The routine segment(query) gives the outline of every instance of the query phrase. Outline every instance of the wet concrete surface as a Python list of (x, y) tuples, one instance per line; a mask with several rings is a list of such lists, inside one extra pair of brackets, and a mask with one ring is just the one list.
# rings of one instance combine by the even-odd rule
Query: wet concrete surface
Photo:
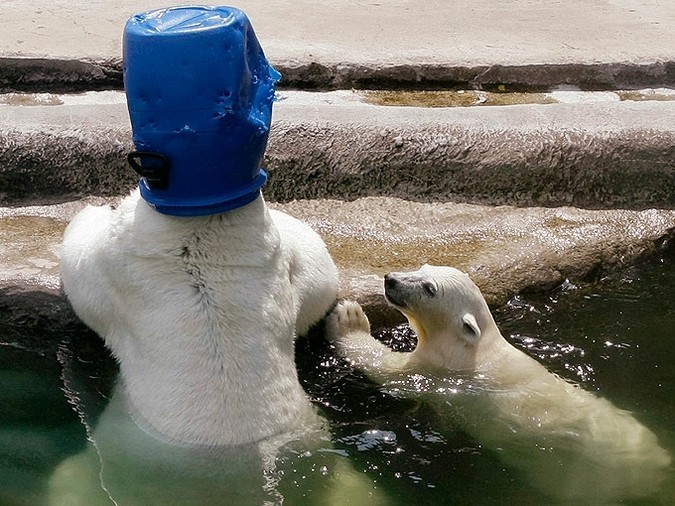
[(60, 235), (62, 227), (51, 218), (30, 216), (13, 216), (4, 218), (0, 226), (0, 254), (6, 263), (4, 268), (6, 276), (28, 278), (42, 275), (53, 277), (54, 273), (58, 273), (58, 261), (56, 257), (58, 246), (53, 240)]
[(622, 101), (628, 100), (635, 101), (668, 101), (675, 100), (675, 90), (669, 88), (607, 91), (585, 91), (576, 89), (560, 89), (547, 92), (511, 92), (506, 85), (501, 85), (494, 91), (472, 90), (438, 90), (414, 91), (408, 90), (400, 91), (365, 91), (360, 94), (366, 102), (377, 105), (423, 107), (461, 107), (567, 103), (592, 103)]
[(540, 291), (555, 288), (567, 280), (589, 280), (648, 257), (656, 257), (671, 246), (675, 235), (675, 211), (663, 210), (630, 211), (624, 210), (582, 210), (574, 208), (519, 208), (507, 206), (484, 206), (449, 203), (420, 203), (385, 197), (368, 197), (351, 202), (333, 201), (297, 201), (280, 206), (283, 210), (307, 221), (322, 234), (342, 273), (342, 296), (356, 298), (367, 308), (374, 323), (378, 324), (401, 317), (387, 307), (382, 295), (382, 276), (389, 271), (415, 270), (424, 263), (454, 266), (470, 274), (492, 306), (504, 304), (513, 295), (526, 291)]
[[(340, 297), (358, 300), (366, 307), (374, 326), (401, 321), (401, 315), (388, 308), (382, 294), (382, 276), (389, 271), (412, 270), (425, 263), (455, 266), (469, 273), (483, 291), (489, 303), (494, 306), (505, 303), (511, 296), (527, 290), (547, 290), (559, 285), (567, 279), (576, 281), (592, 278), (647, 257), (654, 257), (671, 247), (675, 232), (675, 211), (663, 210), (630, 211), (624, 210), (589, 211), (572, 208), (526, 208), (483, 206), (449, 203), (420, 203), (389, 197), (367, 197), (350, 202), (320, 199), (269, 204), (309, 223), (322, 235), (341, 272)], [(67, 306), (59, 291), (58, 250), (65, 225), (84, 205), (114, 202), (118, 199), (91, 198), (57, 205), (8, 208), (0, 208), (0, 234), (3, 262), (0, 266), (0, 291), (24, 308), (35, 294), (37, 303), (48, 293)], [(24, 313), (11, 310), (11, 303), (4, 301), (10, 308), (3, 312), (2, 318), (16, 318)], [(72, 312), (64, 309), (62, 318), (73, 319)], [(45, 310), (39, 306), (34, 309), (39, 313)]]
[(48, 206), (29, 206), (13, 208), (0, 208), (0, 257), (2, 261), (0, 265), (0, 285), (25, 285), (56, 292), (60, 290), (59, 271), (59, 248), (65, 227), (75, 214), (87, 204), (98, 205), (108, 201), (103, 199), (91, 198), (80, 201)]

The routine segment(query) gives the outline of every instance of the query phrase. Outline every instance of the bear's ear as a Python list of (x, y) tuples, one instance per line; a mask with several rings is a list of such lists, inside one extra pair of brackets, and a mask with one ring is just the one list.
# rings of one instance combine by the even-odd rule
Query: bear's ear
[(478, 324), (474, 315), (470, 313), (466, 313), (462, 318), (462, 335), (465, 340), (468, 344), (474, 344), (480, 339), (481, 335), (481, 330)]

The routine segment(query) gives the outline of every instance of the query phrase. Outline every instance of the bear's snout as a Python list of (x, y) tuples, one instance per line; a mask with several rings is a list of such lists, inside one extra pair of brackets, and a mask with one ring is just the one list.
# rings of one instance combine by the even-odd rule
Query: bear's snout
[(385, 289), (391, 289), (395, 287), (395, 286), (399, 284), (399, 280), (395, 277), (394, 273), (389, 273), (384, 276)]
[(405, 303), (402, 296), (401, 289), (403, 284), (400, 279), (396, 277), (395, 273), (389, 273), (384, 276), (385, 299), (390, 303), (395, 306), (404, 307)]

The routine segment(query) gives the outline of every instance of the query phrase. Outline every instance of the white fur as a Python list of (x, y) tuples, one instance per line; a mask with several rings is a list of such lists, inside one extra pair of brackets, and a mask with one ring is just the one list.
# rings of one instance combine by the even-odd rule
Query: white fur
[(78, 214), (66, 229), (61, 252), (62, 287), (79, 317), (103, 338), (119, 362), (122, 383), (138, 424), (170, 441), (192, 445), (235, 445), (256, 441), (286, 431), (314, 418), (312, 408), (298, 381), (294, 358), (294, 337), (305, 332), (329, 310), (337, 295), (337, 270), (320, 237), (305, 224), (280, 212), (269, 211), (261, 197), (241, 208), (217, 215), (198, 217), (172, 217), (155, 212), (135, 191), (116, 208), (90, 206)]
[(505, 461), (525, 471), (532, 483), (560, 500), (610, 501), (618, 497), (653, 494), (662, 480), (671, 461), (670, 454), (658, 445), (656, 436), (627, 412), (547, 371), (542, 365), (509, 344), (500, 333), (479, 290), (466, 274), (449, 267), (423, 266), (418, 272), (389, 274), (385, 284), (388, 301), (405, 314), (420, 339), (417, 348), (411, 353), (395, 353), (371, 337), (368, 321), (357, 302), (342, 302), (335, 310), (328, 321), (328, 334), (340, 351), (374, 380), (389, 387), (391, 392), (421, 395), (432, 403), (454, 426), (470, 433), (482, 444), (498, 452)]

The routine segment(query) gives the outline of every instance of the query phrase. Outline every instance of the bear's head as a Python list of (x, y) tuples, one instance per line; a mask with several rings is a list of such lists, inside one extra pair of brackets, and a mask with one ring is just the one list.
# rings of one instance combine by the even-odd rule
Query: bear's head
[(388, 302), (402, 312), (418, 335), (419, 341), (415, 354), (419, 359), (437, 366), (458, 370), (475, 370), (491, 357), (494, 346), (503, 341), (485, 300), (480, 291), (467, 274), (451, 267), (424, 265), (416, 272), (390, 273), (385, 276), (385, 296)]

